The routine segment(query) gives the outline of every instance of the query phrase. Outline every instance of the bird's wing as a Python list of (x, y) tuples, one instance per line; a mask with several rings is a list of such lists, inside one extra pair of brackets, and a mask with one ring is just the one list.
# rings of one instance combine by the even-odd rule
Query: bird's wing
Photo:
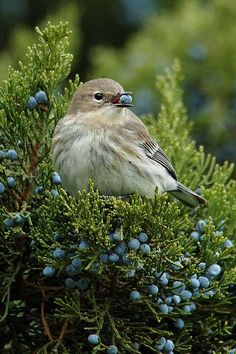
[(147, 157), (161, 165), (166, 168), (172, 177), (176, 180), (177, 180), (177, 178), (175, 170), (172, 165), (170, 161), (164, 152), (158, 145), (150, 136), (146, 127), (141, 120), (134, 115), (131, 116), (133, 117), (127, 121), (125, 128), (126, 129), (132, 132), (140, 148), (144, 151), (147, 156)]
[(155, 161), (167, 169), (171, 176), (176, 180), (177, 180), (176, 172), (168, 158), (164, 152), (153, 139), (150, 138), (150, 139), (143, 142), (140, 145), (144, 150), (148, 158), (149, 158)]

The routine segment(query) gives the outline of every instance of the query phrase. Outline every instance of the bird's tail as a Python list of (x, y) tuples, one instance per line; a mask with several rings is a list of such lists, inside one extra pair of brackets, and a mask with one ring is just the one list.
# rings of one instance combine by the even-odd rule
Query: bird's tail
[(203, 198), (201, 197), (190, 189), (185, 186), (179, 182), (178, 183), (177, 190), (171, 191), (168, 192), (172, 194), (172, 195), (181, 201), (181, 202), (190, 207), (193, 208), (197, 207), (199, 204), (203, 205), (207, 203), (207, 201)]

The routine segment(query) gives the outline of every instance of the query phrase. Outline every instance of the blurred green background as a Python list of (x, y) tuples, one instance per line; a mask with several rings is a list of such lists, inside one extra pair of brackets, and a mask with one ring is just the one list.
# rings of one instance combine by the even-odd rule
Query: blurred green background
[(43, 27), (49, 21), (55, 23), (67, 20), (72, 31), (71, 40), (71, 51), (74, 55), (74, 59), (71, 78), (78, 72), (82, 81), (98, 77), (110, 77), (120, 82), (125, 89), (134, 92), (134, 111), (139, 114), (152, 113), (156, 116), (160, 108), (160, 101), (155, 89), (156, 83), (155, 77), (173, 62), (177, 56), (181, 61), (185, 78), (183, 83), (184, 97), (189, 116), (194, 124), (192, 133), (198, 144), (204, 144), (206, 150), (216, 155), (219, 162), (226, 160), (236, 162), (236, 2), (229, 0), (139, 0), (69, 0), (48, 1), (44, 0), (0, 0), (0, 70), (1, 80), (6, 79), (8, 64), (16, 67), (19, 60), (25, 60), (24, 55), (27, 46), (31, 45), (35, 39), (34, 27), (37, 25)]

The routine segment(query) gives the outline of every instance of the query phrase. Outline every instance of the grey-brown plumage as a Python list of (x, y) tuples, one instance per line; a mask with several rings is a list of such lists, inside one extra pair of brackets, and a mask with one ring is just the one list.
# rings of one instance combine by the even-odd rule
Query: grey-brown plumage
[(56, 169), (61, 176), (63, 185), (67, 191), (74, 195), (80, 190), (88, 188), (88, 182), (91, 178), (102, 195), (124, 195), (137, 192), (141, 195), (153, 196), (156, 186), (160, 194), (166, 191), (171, 193), (187, 205), (191, 207), (207, 203), (204, 199), (177, 181), (176, 173), (169, 159), (158, 145), (150, 136), (147, 129), (140, 119), (128, 109), (131, 104), (124, 104), (121, 98), (126, 94), (120, 84), (110, 79), (104, 78), (89, 81), (79, 87), (72, 100), (66, 115), (58, 124), (54, 133), (52, 147), (52, 155)]

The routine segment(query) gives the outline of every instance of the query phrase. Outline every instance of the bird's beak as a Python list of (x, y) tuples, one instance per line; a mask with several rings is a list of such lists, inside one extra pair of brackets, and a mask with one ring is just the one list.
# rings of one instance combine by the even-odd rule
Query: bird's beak
[(132, 95), (132, 92), (128, 92), (129, 91), (125, 92), (119, 93), (115, 96), (113, 96), (110, 102), (116, 106), (121, 107), (131, 107), (134, 106), (130, 103), (125, 103), (125, 102), (121, 100), (122, 96), (128, 96)]

